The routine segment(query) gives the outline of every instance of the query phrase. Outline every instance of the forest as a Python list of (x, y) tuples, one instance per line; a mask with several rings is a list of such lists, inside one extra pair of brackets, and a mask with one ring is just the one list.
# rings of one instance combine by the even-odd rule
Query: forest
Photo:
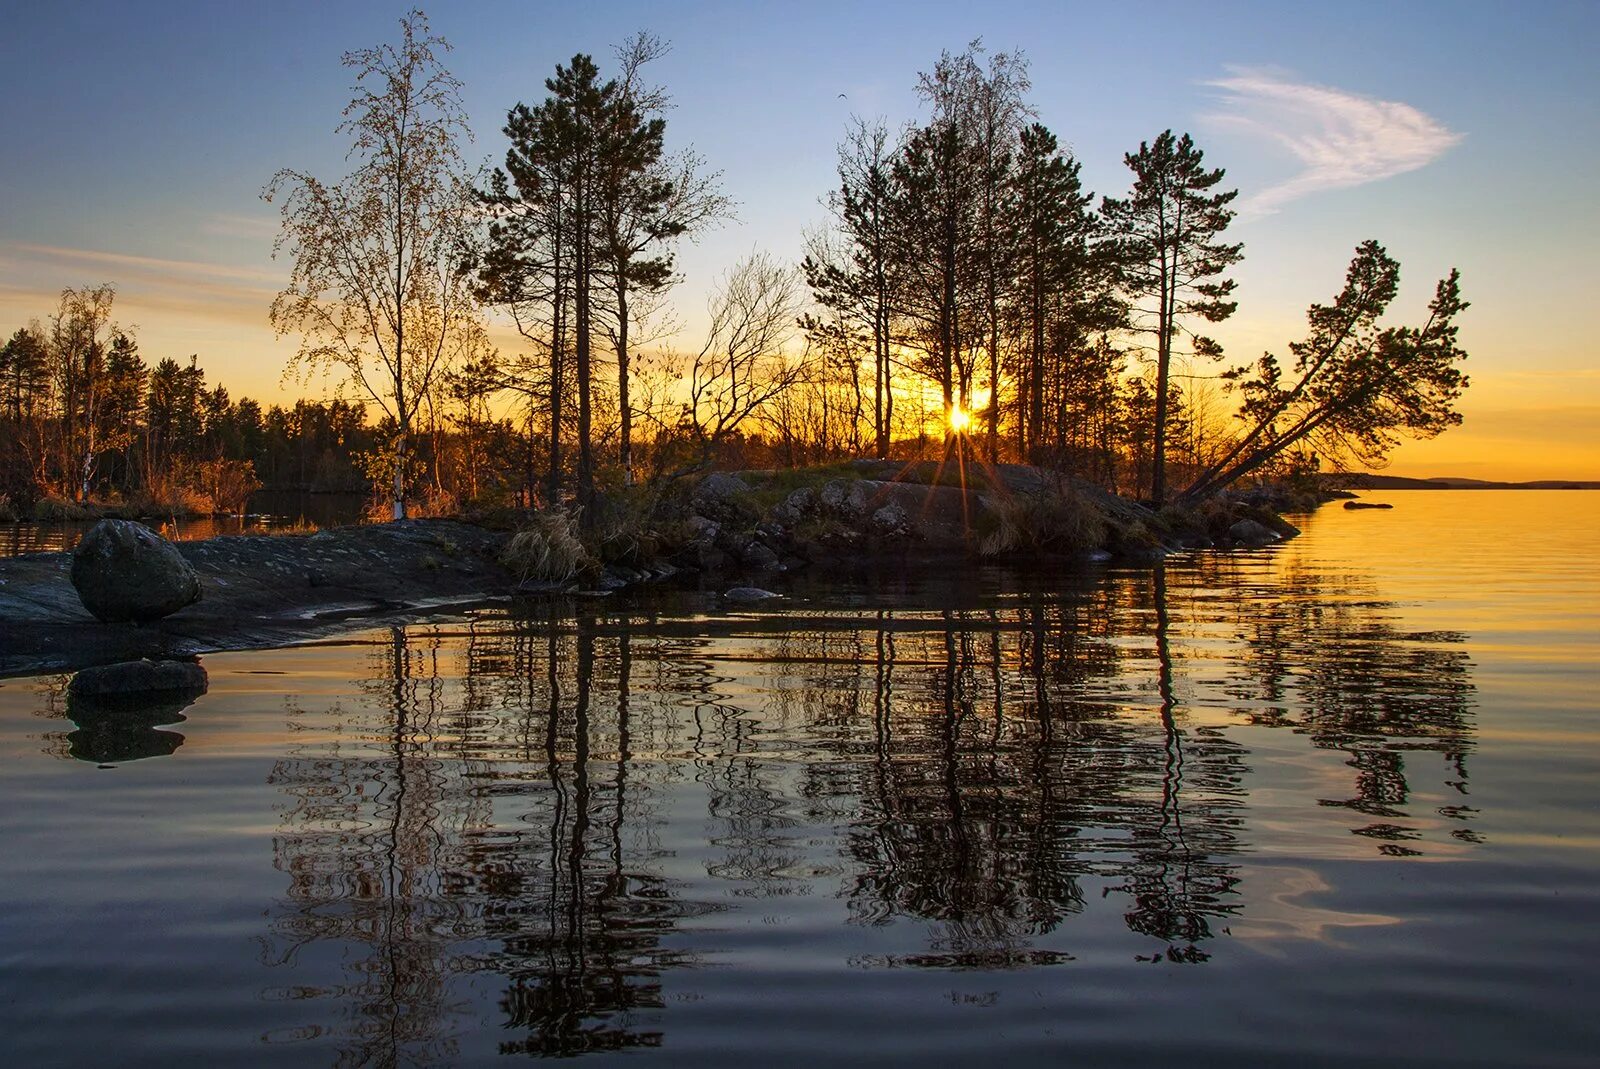
[(1376, 241), (1361, 244), (1332, 303), (1310, 305), (1306, 337), (1252, 363), (1231, 363), (1205, 330), (1237, 312), (1233, 271), (1246, 252), (1230, 235), (1237, 195), (1189, 135), (1165, 130), (1127, 153), (1128, 189), (1101, 197), (1083, 187), (1079, 162), (1031, 103), (1028, 58), (971, 44), (916, 76), (920, 120), (856, 119), (842, 132), (825, 221), (806, 233), (798, 264), (756, 250), (713, 284), (701, 331), (690, 341), (672, 302), (680, 244), (735, 217), (712, 162), (668, 142), (669, 91), (649, 78), (667, 43), (642, 33), (614, 48), (607, 71), (585, 52), (556, 67), (533, 101), (507, 109), (501, 165), (471, 165), (460, 84), (444, 63), (450, 47), (412, 10), (394, 42), (344, 55), (356, 82), (337, 131), (348, 140), (352, 171), (335, 182), (289, 167), (272, 176), (262, 195), (282, 213), (275, 255), (289, 267), (288, 283), (264, 315), (296, 346), (288, 374), (333, 370), (342, 384), (335, 399), (264, 405), (209, 382), (198, 355), (145, 357), (132, 330), (118, 324), (112, 282), (71, 288), (0, 348), (0, 512), (53, 516), (99, 501), (151, 512), (240, 512), (255, 488), (364, 489), (393, 517), (502, 505), (573, 507), (581, 517), (603, 496), (715, 469), (798, 467), (860, 457), (1030, 463), (1155, 505), (1213, 495), (1243, 480), (1304, 476), (1322, 467), (1377, 466), (1402, 436), (1429, 437), (1461, 421), (1453, 405), (1467, 385), (1455, 319), (1465, 307), (1454, 272), (1438, 283), (1421, 326), (1390, 326), (1383, 319), (1399, 288), (1399, 267)]

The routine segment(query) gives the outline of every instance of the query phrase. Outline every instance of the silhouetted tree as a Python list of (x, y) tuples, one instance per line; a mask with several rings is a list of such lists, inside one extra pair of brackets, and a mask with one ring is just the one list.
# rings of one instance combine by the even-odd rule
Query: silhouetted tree
[(1456, 365), (1467, 356), (1457, 345), (1456, 316), (1469, 306), (1459, 298), (1458, 271), (1438, 283), (1423, 327), (1378, 327), (1378, 322), (1398, 291), (1399, 266), (1375, 240), (1359, 245), (1347, 273), (1344, 288), (1331, 305), (1312, 304), (1308, 312), (1310, 330), (1306, 340), (1291, 344), (1294, 380), (1286, 381), (1277, 358), (1268, 352), (1252, 369), (1241, 369), (1236, 376), (1244, 398), (1240, 414), (1251, 428), (1185, 490), (1184, 498), (1195, 499), (1220, 490), (1290, 449), (1307, 449), (1336, 461), (1355, 460), (1370, 467), (1381, 463), (1400, 435), (1427, 439), (1462, 421), (1453, 404), (1470, 382)]
[[(1105, 198), (1102, 208), (1118, 254), (1122, 286), (1134, 304), (1137, 329), (1155, 335), (1156, 363), (1152, 498), (1159, 505), (1166, 497), (1165, 463), (1170, 365), (1179, 331), (1188, 317), (1216, 323), (1232, 315), (1238, 303), (1228, 299), (1236, 283), (1221, 276), (1242, 259), (1242, 246), (1219, 241), (1235, 214), (1230, 206), (1238, 191), (1212, 192), (1226, 172), (1203, 168), (1203, 155), (1187, 134), (1177, 138), (1169, 129), (1124, 158), (1136, 179), (1128, 199)], [(1221, 355), (1215, 341), (1190, 331), (1195, 354), (1210, 357)]]

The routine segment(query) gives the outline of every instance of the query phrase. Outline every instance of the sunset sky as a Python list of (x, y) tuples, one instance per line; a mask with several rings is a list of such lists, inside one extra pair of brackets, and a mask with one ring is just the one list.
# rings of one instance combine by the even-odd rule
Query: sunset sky
[[(675, 305), (692, 333), (716, 275), (755, 247), (793, 259), (833, 180), (834, 148), (851, 114), (916, 120), (915, 74), (973, 39), (1028, 55), (1038, 115), (1082, 161), (1085, 183), (1099, 194), (1124, 192), (1129, 179), (1121, 155), (1169, 127), (1188, 132), (1241, 191), (1239, 313), (1215, 331), (1233, 359), (1244, 361), (1301, 335), (1305, 305), (1332, 297), (1357, 242), (1377, 237), (1404, 266), (1398, 316), (1415, 319), (1440, 275), (1459, 266), (1470, 309), (1462, 322), (1473, 385), (1463, 404), (1466, 426), (1396, 453), (1393, 474), (1600, 479), (1600, 347), (1589, 324), (1600, 278), (1591, 257), (1600, 221), (1592, 187), (1600, 168), (1600, 78), (1594, 58), (1600, 3), (1387, 3), (1369, 4), (887, 4), (437, 3), (425, 5), (435, 30), (456, 46), (446, 63), (465, 83), (474, 161), (498, 162), (507, 108), (544, 98), (543, 79), (576, 51), (593, 52), (606, 68), (613, 45), (644, 28), (673, 44), (651, 74), (673, 94), (668, 146), (695, 145), (738, 203), (738, 219), (681, 251)], [(270, 257), (277, 216), (258, 196), (275, 169), (290, 166), (335, 179), (348, 168), (335, 129), (352, 81), (340, 53), (394, 38), (404, 3), (50, 3), (11, 0), (0, 18), (0, 331), (47, 316), (61, 287), (111, 281), (118, 287), (116, 319), (134, 327), (146, 359), (197, 354), (213, 381), (264, 400), (326, 387), (279, 381), (295, 341), (273, 337), (266, 311), (288, 268)]]

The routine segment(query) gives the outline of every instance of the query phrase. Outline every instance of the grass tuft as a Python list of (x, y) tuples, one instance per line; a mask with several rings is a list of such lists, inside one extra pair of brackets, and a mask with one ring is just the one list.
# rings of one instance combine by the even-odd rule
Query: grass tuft
[(578, 536), (577, 526), (572, 516), (563, 510), (552, 509), (529, 514), (523, 527), (512, 535), (501, 555), (501, 562), (524, 581), (566, 582), (589, 564), (589, 556)]

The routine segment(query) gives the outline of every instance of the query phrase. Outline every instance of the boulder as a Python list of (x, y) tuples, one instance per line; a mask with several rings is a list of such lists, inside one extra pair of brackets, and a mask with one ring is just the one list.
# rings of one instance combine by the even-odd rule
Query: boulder
[(882, 506), (872, 513), (870, 520), (872, 527), (880, 534), (889, 535), (904, 534), (909, 530), (910, 519), (905, 510), (898, 504), (892, 502)]
[(712, 546), (717, 540), (721, 531), (720, 524), (701, 515), (694, 515), (685, 524), (687, 536), (685, 544), (688, 548), (696, 550)]
[(818, 502), (822, 508), (830, 513), (837, 514), (847, 512), (850, 495), (850, 485), (843, 479), (832, 479), (822, 486), (817, 497)]
[(810, 487), (799, 487), (770, 511), (772, 521), (791, 528), (799, 524), (816, 508), (816, 491)]
[(750, 487), (740, 478), (724, 472), (717, 472), (708, 476), (697, 485), (690, 499), (695, 513), (719, 523), (738, 526), (753, 523), (759, 514), (750, 497)]
[(756, 570), (767, 571), (780, 570), (780, 561), (773, 549), (758, 541), (753, 541), (741, 549), (740, 560), (745, 566)]
[(114, 699), (141, 699), (148, 695), (193, 695), (206, 692), (208, 684), (207, 672), (198, 662), (143, 659), (83, 669), (74, 676), (67, 690), (73, 698), (103, 702)]
[(72, 554), (71, 581), (86, 609), (103, 622), (143, 622), (163, 618), (200, 599), (201, 591), (197, 573), (173, 545), (142, 524), (124, 520), (108, 519), (100, 521), (84, 536)]
[(879, 490), (883, 484), (864, 480), (856, 482), (850, 489), (844, 502), (844, 511), (851, 516), (856, 517), (867, 516), (874, 512), (882, 503), (879, 499)]
[(1278, 541), (1283, 536), (1252, 519), (1242, 519), (1228, 528), (1228, 535), (1237, 545), (1249, 547), (1262, 547)]

